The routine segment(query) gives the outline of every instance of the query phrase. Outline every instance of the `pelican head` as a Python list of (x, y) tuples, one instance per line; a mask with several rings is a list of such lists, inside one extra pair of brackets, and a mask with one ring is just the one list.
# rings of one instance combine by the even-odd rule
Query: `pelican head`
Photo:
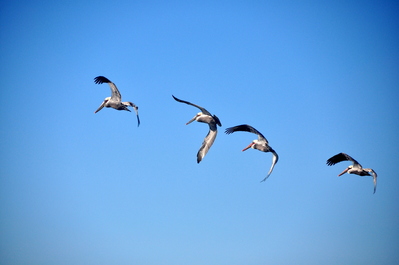
[(186, 123), (186, 125), (190, 124), (191, 123), (203, 114), (204, 113), (200, 112), (196, 114), (191, 120)]
[(247, 149), (252, 148), (254, 149), (255, 143), (255, 141), (252, 141), (249, 145), (242, 150), (242, 151), (246, 151)]
[(353, 167), (353, 165), (348, 166), (343, 172), (342, 172), (337, 176), (340, 176), (348, 172), (348, 170), (352, 169)]
[(96, 113), (100, 111), (111, 98), (112, 97), (106, 97), (103, 102), (100, 106), (95, 112)]

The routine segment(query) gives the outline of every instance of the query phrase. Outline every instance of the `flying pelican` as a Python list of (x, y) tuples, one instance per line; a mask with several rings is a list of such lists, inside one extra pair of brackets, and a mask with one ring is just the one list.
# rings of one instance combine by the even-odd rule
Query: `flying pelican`
[(278, 155), (273, 148), (268, 145), (268, 142), (266, 138), (257, 130), (251, 126), (249, 125), (243, 124), (245, 125), (240, 125), (228, 128), (225, 131), (226, 134), (230, 134), (239, 131), (243, 131), (253, 133), (258, 135), (258, 139), (254, 140), (246, 147), (241, 151), (244, 151), (250, 148), (256, 149), (263, 152), (270, 152), (273, 154), (272, 163), (271, 167), (267, 175), (261, 182), (265, 181), (270, 175), (272, 172), (274, 167), (278, 160)]
[(172, 96), (176, 101), (190, 105), (191, 105), (200, 109), (202, 111), (197, 114), (189, 121), (185, 124), (187, 125), (189, 124), (195, 120), (199, 122), (207, 123), (209, 126), (209, 131), (204, 140), (201, 147), (198, 152), (197, 155), (197, 163), (200, 163), (211, 147), (217, 135), (217, 126), (215, 125), (222, 126), (220, 121), (218, 117), (215, 115), (211, 115), (211, 113), (204, 108), (201, 107), (195, 104), (191, 103), (187, 101), (181, 100), (172, 95)]
[(110, 86), (111, 92), (111, 97), (109, 97), (105, 98), (103, 102), (100, 106), (95, 112), (96, 113), (100, 111), (103, 107), (105, 107), (109, 108), (109, 107), (113, 108), (117, 110), (125, 110), (130, 112), (130, 111), (127, 106), (130, 106), (135, 110), (138, 122), (138, 126), (140, 125), (140, 121), (138, 113), (138, 108), (134, 103), (130, 102), (121, 102), (121, 95), (118, 89), (115, 84), (105, 77), (103, 76), (98, 76), (94, 78), (95, 85), (96, 84), (101, 84), (106, 83)]
[(353, 165), (348, 166), (343, 172), (338, 175), (339, 176), (340, 176), (346, 173), (351, 174), (355, 174), (361, 176), (372, 176), (373, 178), (374, 186), (374, 190), (373, 194), (374, 194), (376, 190), (377, 180), (377, 176), (376, 172), (372, 169), (368, 168), (364, 168), (354, 159), (350, 156), (344, 153), (340, 153), (330, 158), (326, 162), (328, 166), (331, 166), (343, 161), (352, 161)]

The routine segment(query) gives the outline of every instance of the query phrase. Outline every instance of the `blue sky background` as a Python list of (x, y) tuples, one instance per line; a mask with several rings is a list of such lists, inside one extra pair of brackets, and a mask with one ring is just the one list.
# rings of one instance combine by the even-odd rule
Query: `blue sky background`
[[(0, 264), (345, 264), (399, 264), (399, 176), (398, 171), (399, 99), (399, 8), (395, 1), (44, 1), (1, 1), (0, 6), (0, 74), (3, 91), (0, 101), (1, 120), (0, 235)], [(196, 164), (196, 154), (208, 130), (207, 125), (196, 122), (185, 126), (199, 109), (173, 101), (171, 95), (198, 104), (219, 117), (223, 125), (212, 148), (200, 164)], [(245, 123), (252, 125), (265, 135), (281, 158), (267, 182), (260, 183), (270, 167), (271, 154), (252, 150), (241, 152), (257, 135), (246, 133), (224, 134), (224, 128)], [(134, 113), (105, 109), (94, 115), (95, 110), (110, 93), (108, 85), (95, 85), (92, 78), (103, 74), (118, 86), (124, 99), (139, 105), (141, 124), (138, 129)], [(372, 178), (350, 175), (336, 176), (351, 163), (345, 162), (331, 167), (325, 166), (326, 159), (343, 151), (379, 173), (377, 191), (373, 196)]]

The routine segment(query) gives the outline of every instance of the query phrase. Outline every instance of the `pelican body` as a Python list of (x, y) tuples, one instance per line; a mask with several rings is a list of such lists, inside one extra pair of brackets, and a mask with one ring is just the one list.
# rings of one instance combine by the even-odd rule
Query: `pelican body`
[(377, 175), (375, 171), (372, 169), (368, 168), (364, 168), (354, 159), (350, 156), (344, 153), (340, 153), (330, 158), (326, 162), (328, 166), (331, 166), (343, 161), (351, 161), (353, 164), (349, 166), (342, 172), (337, 176), (340, 176), (346, 173), (351, 174), (355, 174), (361, 176), (373, 176), (374, 190), (373, 195), (376, 191), (377, 179)]
[(258, 151), (266, 152), (270, 152), (273, 154), (272, 163), (271, 167), (267, 175), (261, 182), (265, 181), (270, 175), (279, 159), (278, 155), (275, 151), (271, 146), (269, 146), (267, 139), (257, 130), (251, 126), (249, 125), (243, 124), (245, 125), (240, 125), (228, 128), (225, 131), (226, 134), (230, 134), (239, 131), (243, 131), (253, 133), (258, 135), (258, 139), (253, 140), (249, 145), (242, 150), (243, 151), (244, 151), (250, 148), (260, 150)]
[(138, 108), (134, 103), (130, 102), (121, 102), (122, 98), (120, 93), (118, 89), (115, 84), (105, 77), (103, 76), (98, 76), (94, 78), (95, 85), (96, 84), (101, 84), (106, 83), (110, 86), (111, 92), (111, 97), (106, 97), (100, 106), (95, 112), (95, 113), (99, 112), (102, 108), (106, 107), (107, 108), (113, 108), (117, 110), (123, 110), (131, 112), (128, 108), (128, 106), (132, 107), (135, 110), (138, 122), (138, 126), (140, 125), (140, 121), (138, 113)]
[(172, 95), (172, 96), (176, 101), (190, 105), (198, 108), (202, 111), (198, 113), (189, 121), (185, 124), (187, 125), (195, 121), (199, 122), (206, 123), (209, 125), (209, 131), (204, 140), (197, 154), (197, 163), (200, 163), (207, 153), (213, 144), (217, 135), (217, 126), (222, 126), (220, 121), (218, 117), (215, 115), (213, 115), (208, 111), (204, 108), (190, 102), (179, 99)]

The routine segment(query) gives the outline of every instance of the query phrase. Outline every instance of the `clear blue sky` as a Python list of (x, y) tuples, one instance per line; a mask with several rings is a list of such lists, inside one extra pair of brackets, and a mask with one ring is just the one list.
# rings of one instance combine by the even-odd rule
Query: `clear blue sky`
[[(399, 148), (399, 9), (396, 1), (166, 1), (10, 1), (1, 1), (0, 6), (0, 75), (2, 82), (1, 112), (0, 227), (0, 264), (168, 264), (172, 265), (271, 264), (399, 264), (399, 258)], [(196, 154), (208, 130), (208, 125), (195, 122), (186, 126), (186, 122), (198, 112), (196, 108), (173, 101), (171, 94), (202, 106), (219, 117), (223, 125), (212, 148), (200, 164), (196, 164)], [(246, 133), (223, 134), (226, 127), (248, 123), (263, 133), (281, 158), (266, 182), (260, 183), (270, 167), (271, 154), (252, 150), (241, 152), (257, 135)], [(135, 113), (105, 109), (94, 115), (95, 110), (110, 93), (108, 85), (95, 85), (92, 78), (103, 74), (117, 85), (124, 99), (139, 105), (141, 124), (137, 129)], [(325, 166), (326, 159), (343, 151), (379, 173), (377, 191), (373, 196), (372, 178), (338, 174), (351, 163), (345, 162), (331, 167)]]

